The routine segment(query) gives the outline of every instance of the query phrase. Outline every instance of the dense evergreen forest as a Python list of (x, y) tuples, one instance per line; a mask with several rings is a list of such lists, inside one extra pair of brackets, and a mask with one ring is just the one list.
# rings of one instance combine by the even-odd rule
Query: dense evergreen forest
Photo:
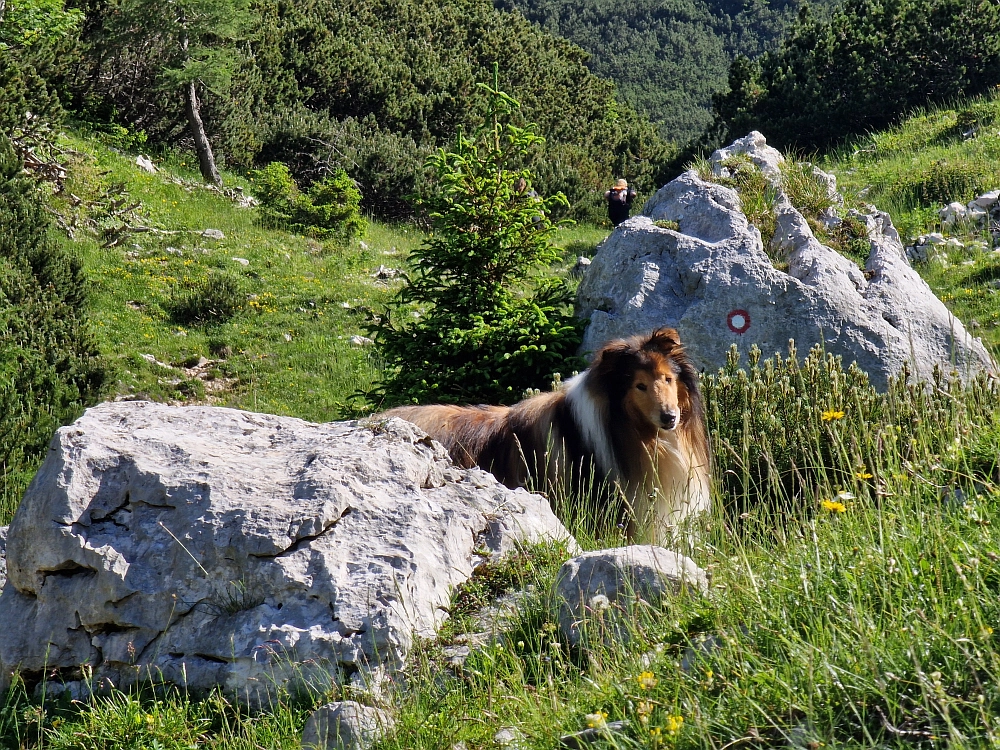
[[(614, 81), (624, 101), (656, 122), (664, 138), (681, 144), (701, 134), (712, 123), (712, 95), (725, 88), (730, 63), (736, 56), (756, 57), (775, 48), (800, 9), (800, 0), (635, 0), (623, 3), (612, 0), (496, 0), (497, 8), (516, 9), (549, 33), (571, 40), (591, 54), (587, 64), (594, 74)], [(811, 4), (815, 15), (824, 16), (839, 0), (817, 0)]]
[(316, 1), (246, 0), (182, 0), (176, 5), (137, 0), (88, 0), (79, 29), (58, 40), (54, 55), (21, 55), (22, 64), (38, 71), (77, 121), (124, 127), (160, 146), (188, 148), (199, 145), (190, 118), (192, 102), (197, 106), (216, 159), (237, 170), (277, 160), (287, 163), (296, 179), (307, 184), (342, 168), (359, 184), (367, 211), (386, 218), (406, 216), (412, 204), (406, 197), (421, 190), (425, 157), (453, 139), (459, 128), (472, 129), (482, 120), (483, 102), (475, 84), (486, 80), (495, 61), (500, 65), (500, 86), (520, 101), (522, 122), (535, 122), (546, 141), (529, 156), (541, 193), (565, 192), (575, 218), (597, 219), (600, 211), (600, 193), (611, 176), (623, 175), (648, 192), (663, 178), (659, 170), (673, 151), (649, 120), (618, 101), (614, 85), (588, 71), (585, 51), (481, 0), (377, 0), (356, 6)]
[[(847, 0), (827, 20), (802, 11), (780, 47), (754, 60), (739, 56), (730, 69), (728, 90), (715, 95), (715, 137), (739, 136), (754, 128), (763, 131), (774, 146), (821, 151), (863, 133), (893, 125), (913, 110), (984, 92), (1000, 83), (1000, 5), (984, 0)], [(959, 132), (972, 137), (980, 124), (973, 118), (958, 124)]]

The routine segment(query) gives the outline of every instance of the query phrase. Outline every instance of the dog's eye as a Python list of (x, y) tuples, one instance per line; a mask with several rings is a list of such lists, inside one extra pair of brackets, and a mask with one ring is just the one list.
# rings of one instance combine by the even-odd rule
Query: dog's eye
[(636, 388), (641, 391), (647, 391), (647, 387), (644, 383), (640, 383), (636, 385)]

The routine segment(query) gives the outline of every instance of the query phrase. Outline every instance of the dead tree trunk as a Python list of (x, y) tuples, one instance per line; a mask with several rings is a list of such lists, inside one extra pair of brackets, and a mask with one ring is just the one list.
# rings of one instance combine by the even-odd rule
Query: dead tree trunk
[(221, 176), (217, 168), (211, 146), (206, 134), (200, 114), (200, 105), (197, 95), (196, 82), (192, 81), (187, 86), (185, 101), (187, 115), (199, 160), (201, 174), (206, 181), (217, 186), (222, 187)]

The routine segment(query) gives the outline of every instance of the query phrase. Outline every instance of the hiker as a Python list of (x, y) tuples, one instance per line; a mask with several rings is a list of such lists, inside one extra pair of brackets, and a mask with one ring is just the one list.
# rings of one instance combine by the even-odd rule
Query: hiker
[(637, 194), (634, 189), (629, 189), (626, 179), (618, 179), (613, 188), (605, 192), (605, 198), (608, 203), (608, 214), (612, 224), (616, 227), (629, 218), (631, 206)]

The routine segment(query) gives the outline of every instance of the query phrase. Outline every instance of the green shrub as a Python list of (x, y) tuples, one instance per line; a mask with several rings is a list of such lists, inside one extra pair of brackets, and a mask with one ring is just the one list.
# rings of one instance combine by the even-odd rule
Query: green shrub
[(213, 274), (198, 283), (190, 290), (174, 299), (169, 307), (171, 318), (180, 325), (215, 324), (226, 322), (245, 308), (247, 300), (246, 293), (239, 278), (229, 274)]
[(279, 162), (273, 162), (262, 169), (250, 172), (255, 194), (261, 200), (261, 218), (266, 227), (283, 228), (324, 239), (348, 240), (363, 233), (367, 223), (360, 214), (361, 195), (348, 175), (340, 169), (334, 175), (313, 184), (307, 193), (302, 193), (297, 186), (287, 166)]
[(427, 161), (440, 188), (420, 201), (431, 221), (432, 235), (410, 256), (416, 270), (385, 315), (373, 322), (372, 330), (387, 363), (387, 376), (369, 396), (379, 401), (398, 403), (434, 401), (511, 403), (518, 400), (526, 388), (548, 387), (554, 373), (579, 368), (573, 353), (580, 342), (581, 324), (572, 314), (570, 289), (564, 281), (531, 276), (560, 257), (551, 240), (554, 226), (548, 216), (553, 207), (566, 204), (561, 193), (548, 198), (535, 197), (530, 188), (531, 172), (515, 169), (539, 138), (530, 126), (522, 129), (510, 124), (510, 116), (519, 105), (495, 86), (484, 88), (491, 101), (487, 123), (470, 139), (460, 133), (452, 151), (440, 150)]
[[(913, 466), (950, 466), (957, 474), (979, 482), (989, 480), (996, 464), (984, 458), (996, 433), (994, 413), (1000, 403), (1000, 395), (985, 375), (973, 379), (968, 385), (937, 370), (932, 384), (911, 382), (906, 371), (891, 380), (886, 393), (878, 393), (855, 363), (845, 370), (839, 358), (825, 353), (817, 344), (800, 364), (794, 345), (790, 342), (788, 358), (779, 355), (761, 362), (759, 349), (751, 348), (746, 369), (740, 369), (740, 357), (734, 345), (725, 368), (703, 378), (703, 392), (714, 453), (715, 473), (724, 496), (741, 504), (752, 498), (769, 497), (779, 511), (800, 510), (797, 505), (823, 487), (839, 487), (849, 491), (867, 485), (872, 476), (891, 476)], [(969, 433), (983, 436), (978, 442), (968, 440)]]
[(0, 523), (7, 521), (44, 453), (55, 428), (76, 418), (84, 407), (96, 401), (107, 374), (85, 321), (86, 285), (79, 262), (57, 247), (48, 236), (49, 220), (41, 197), (31, 180), (21, 173), (21, 164), (8, 140), (0, 134), (0, 320)]

